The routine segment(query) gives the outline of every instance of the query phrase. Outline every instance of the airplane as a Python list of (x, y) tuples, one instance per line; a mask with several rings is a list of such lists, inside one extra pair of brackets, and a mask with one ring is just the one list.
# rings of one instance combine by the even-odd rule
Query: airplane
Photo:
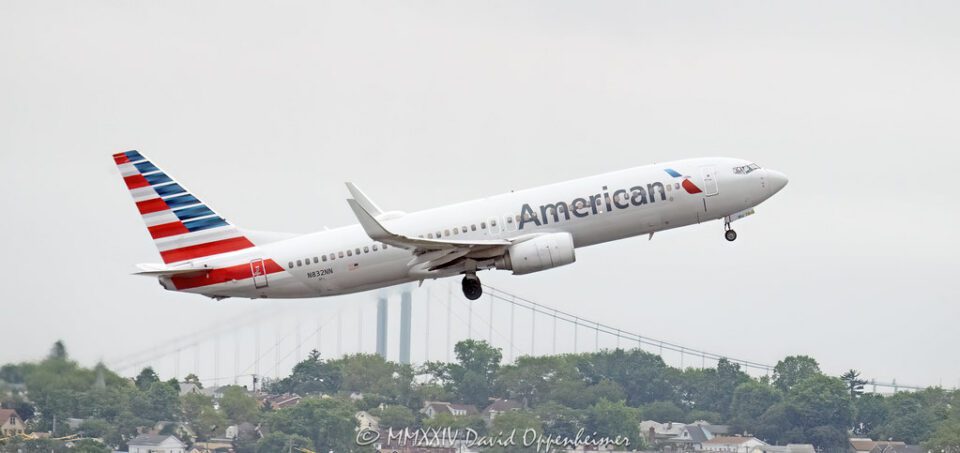
[(136, 150), (112, 155), (164, 263), (139, 265), (136, 274), (156, 278), (164, 289), (204, 295), (218, 300), (226, 298), (310, 298), (348, 294), (412, 282), (462, 275), (462, 292), (468, 300), (476, 300), (484, 293), (478, 274), (481, 270), (506, 270), (521, 276), (575, 263), (577, 248), (638, 236), (705, 222), (722, 219), (726, 241), (738, 238), (730, 223), (755, 213), (754, 207), (780, 191), (789, 181), (784, 174), (738, 158), (696, 158), (631, 168), (410, 213), (383, 210), (354, 184), (346, 183), (350, 197), (347, 201), (359, 223), (302, 235), (254, 231), (238, 228)]

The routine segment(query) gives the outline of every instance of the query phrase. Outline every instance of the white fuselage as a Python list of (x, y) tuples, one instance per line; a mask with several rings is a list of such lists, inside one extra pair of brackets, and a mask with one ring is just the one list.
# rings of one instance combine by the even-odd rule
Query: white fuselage
[[(545, 233), (566, 232), (572, 236), (576, 248), (728, 217), (748, 210), (770, 197), (787, 183), (782, 174), (764, 169), (743, 172), (749, 161), (727, 158), (699, 158), (638, 167), (522, 190), (412, 213), (385, 213), (378, 218), (389, 230), (405, 236), (456, 240), (512, 239)], [(444, 277), (452, 274), (435, 273), (427, 274), (411, 271), (411, 263), (416, 257), (413, 251), (372, 241), (360, 224), (356, 224), (258, 245), (253, 248), (192, 261), (190, 266), (208, 266), (212, 268), (272, 260), (283, 269), (254, 278), (238, 279), (180, 290), (216, 297), (279, 298), (305, 298), (352, 293), (430, 278)], [(692, 193), (683, 186), (684, 179), (689, 179), (700, 192)], [(167, 276), (160, 279), (166, 288), (174, 289)], [(673, 176), (664, 169), (670, 169), (681, 176)]]

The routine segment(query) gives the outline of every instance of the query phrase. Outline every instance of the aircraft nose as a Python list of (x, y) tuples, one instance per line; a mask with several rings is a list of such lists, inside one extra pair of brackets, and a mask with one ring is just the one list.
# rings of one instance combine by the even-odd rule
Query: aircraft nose
[(786, 186), (788, 182), (788, 179), (786, 175), (780, 172), (766, 168), (765, 173), (765, 177), (769, 193), (772, 195), (778, 192)]

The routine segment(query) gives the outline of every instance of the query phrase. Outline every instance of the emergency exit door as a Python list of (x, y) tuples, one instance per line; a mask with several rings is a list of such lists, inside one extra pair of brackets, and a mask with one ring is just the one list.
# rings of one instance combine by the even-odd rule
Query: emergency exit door
[(716, 176), (716, 166), (705, 166), (701, 167), (704, 189), (704, 194), (708, 196), (718, 195), (718, 186)]

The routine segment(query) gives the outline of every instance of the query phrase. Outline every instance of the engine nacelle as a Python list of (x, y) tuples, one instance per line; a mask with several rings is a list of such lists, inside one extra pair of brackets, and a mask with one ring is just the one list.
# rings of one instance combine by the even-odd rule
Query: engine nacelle
[(575, 262), (575, 255), (573, 237), (568, 233), (550, 233), (510, 246), (504, 256), (496, 260), (495, 264), (498, 269), (512, 270), (514, 275), (523, 275), (569, 264)]

